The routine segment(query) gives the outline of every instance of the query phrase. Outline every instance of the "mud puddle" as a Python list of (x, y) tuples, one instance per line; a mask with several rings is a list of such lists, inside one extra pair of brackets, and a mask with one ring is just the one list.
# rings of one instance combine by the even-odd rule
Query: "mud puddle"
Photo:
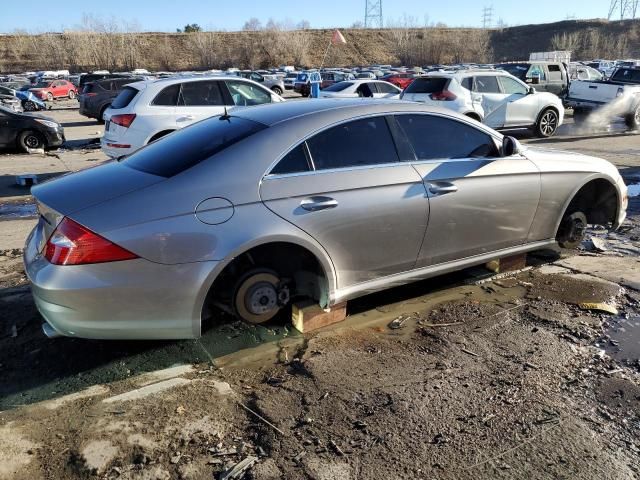
[(30, 218), (36, 218), (38, 215), (36, 204), (32, 203), (10, 203), (8, 204), (0, 205), (0, 221)]
[(640, 316), (635, 315), (628, 318), (620, 318), (614, 319), (606, 330), (606, 334), (608, 337), (608, 341), (604, 349), (615, 359), (628, 365), (640, 367)]

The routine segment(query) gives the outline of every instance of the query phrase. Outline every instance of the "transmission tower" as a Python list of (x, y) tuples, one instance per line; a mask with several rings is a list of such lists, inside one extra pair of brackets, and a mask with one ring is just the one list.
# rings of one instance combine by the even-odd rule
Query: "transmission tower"
[(635, 19), (637, 16), (640, 0), (611, 0), (609, 10), (608, 19), (610, 20), (619, 13), (620, 20), (624, 20), (626, 18)]
[(364, 24), (365, 28), (371, 28), (377, 25), (379, 29), (384, 27), (383, 21), (382, 6), (382, 0), (365, 0), (365, 13)]
[(482, 20), (483, 28), (485, 29), (490, 28), (493, 24), (493, 12), (494, 14), (493, 6), (489, 6), (491, 7), (484, 7), (482, 11)]

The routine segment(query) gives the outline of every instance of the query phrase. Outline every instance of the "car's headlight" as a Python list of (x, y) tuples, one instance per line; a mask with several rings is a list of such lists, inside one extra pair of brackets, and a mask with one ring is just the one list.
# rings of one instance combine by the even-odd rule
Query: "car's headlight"
[(55, 122), (42, 119), (35, 119), (38, 123), (42, 124), (50, 128), (57, 129), (59, 126), (59, 124)]

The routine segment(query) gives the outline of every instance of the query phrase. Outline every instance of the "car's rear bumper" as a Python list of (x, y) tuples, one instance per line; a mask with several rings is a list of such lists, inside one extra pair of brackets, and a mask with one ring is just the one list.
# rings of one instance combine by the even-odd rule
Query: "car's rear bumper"
[(101, 140), (101, 149), (108, 157), (113, 158), (117, 158), (124, 155), (128, 155), (136, 150), (131, 144), (123, 140), (110, 139), (105, 136), (103, 136)]
[(25, 270), (30, 281), (34, 300), (38, 309), (48, 324), (60, 335), (85, 338), (104, 339), (169, 339), (192, 338), (199, 336), (202, 305), (204, 297), (203, 287), (218, 262), (200, 262), (176, 265), (165, 265), (139, 259), (117, 262), (72, 266), (60, 266), (51, 264), (37, 252), (36, 240), (30, 235), (24, 253)]

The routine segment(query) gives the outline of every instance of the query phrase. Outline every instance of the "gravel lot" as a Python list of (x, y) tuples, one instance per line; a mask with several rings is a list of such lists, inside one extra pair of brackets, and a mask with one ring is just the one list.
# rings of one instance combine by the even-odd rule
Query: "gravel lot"
[[(479, 283), (482, 271), (470, 270), (351, 301), (347, 321), (312, 334), (300, 335), (284, 324), (250, 327), (222, 317), (197, 341), (163, 342), (102, 342), (72, 339), (45, 340), (22, 268), (21, 249), (33, 221), (28, 189), (13, 186), (16, 174), (56, 175), (93, 166), (106, 159), (93, 145), (103, 126), (79, 116), (72, 102), (58, 102), (47, 114), (64, 123), (69, 146), (43, 155), (0, 154), (0, 412), (0, 479), (66, 478), (185, 479), (221, 478), (242, 460), (251, 465), (244, 478), (263, 479), (423, 479), (531, 478), (640, 479), (640, 305), (640, 199), (631, 198), (628, 220), (619, 233), (590, 232), (604, 241), (606, 252), (543, 252), (528, 257), (532, 269), (511, 278)], [(570, 118), (557, 137), (543, 141), (518, 132), (523, 143), (580, 152), (609, 159), (620, 168), (628, 183), (640, 183), (640, 138), (616, 125), (610, 130), (578, 132)], [(618, 316), (583, 310), (578, 305), (586, 300), (615, 304)], [(133, 391), (138, 398), (120, 401), (117, 395)], [(407, 318), (398, 330), (388, 327), (398, 317)]]

